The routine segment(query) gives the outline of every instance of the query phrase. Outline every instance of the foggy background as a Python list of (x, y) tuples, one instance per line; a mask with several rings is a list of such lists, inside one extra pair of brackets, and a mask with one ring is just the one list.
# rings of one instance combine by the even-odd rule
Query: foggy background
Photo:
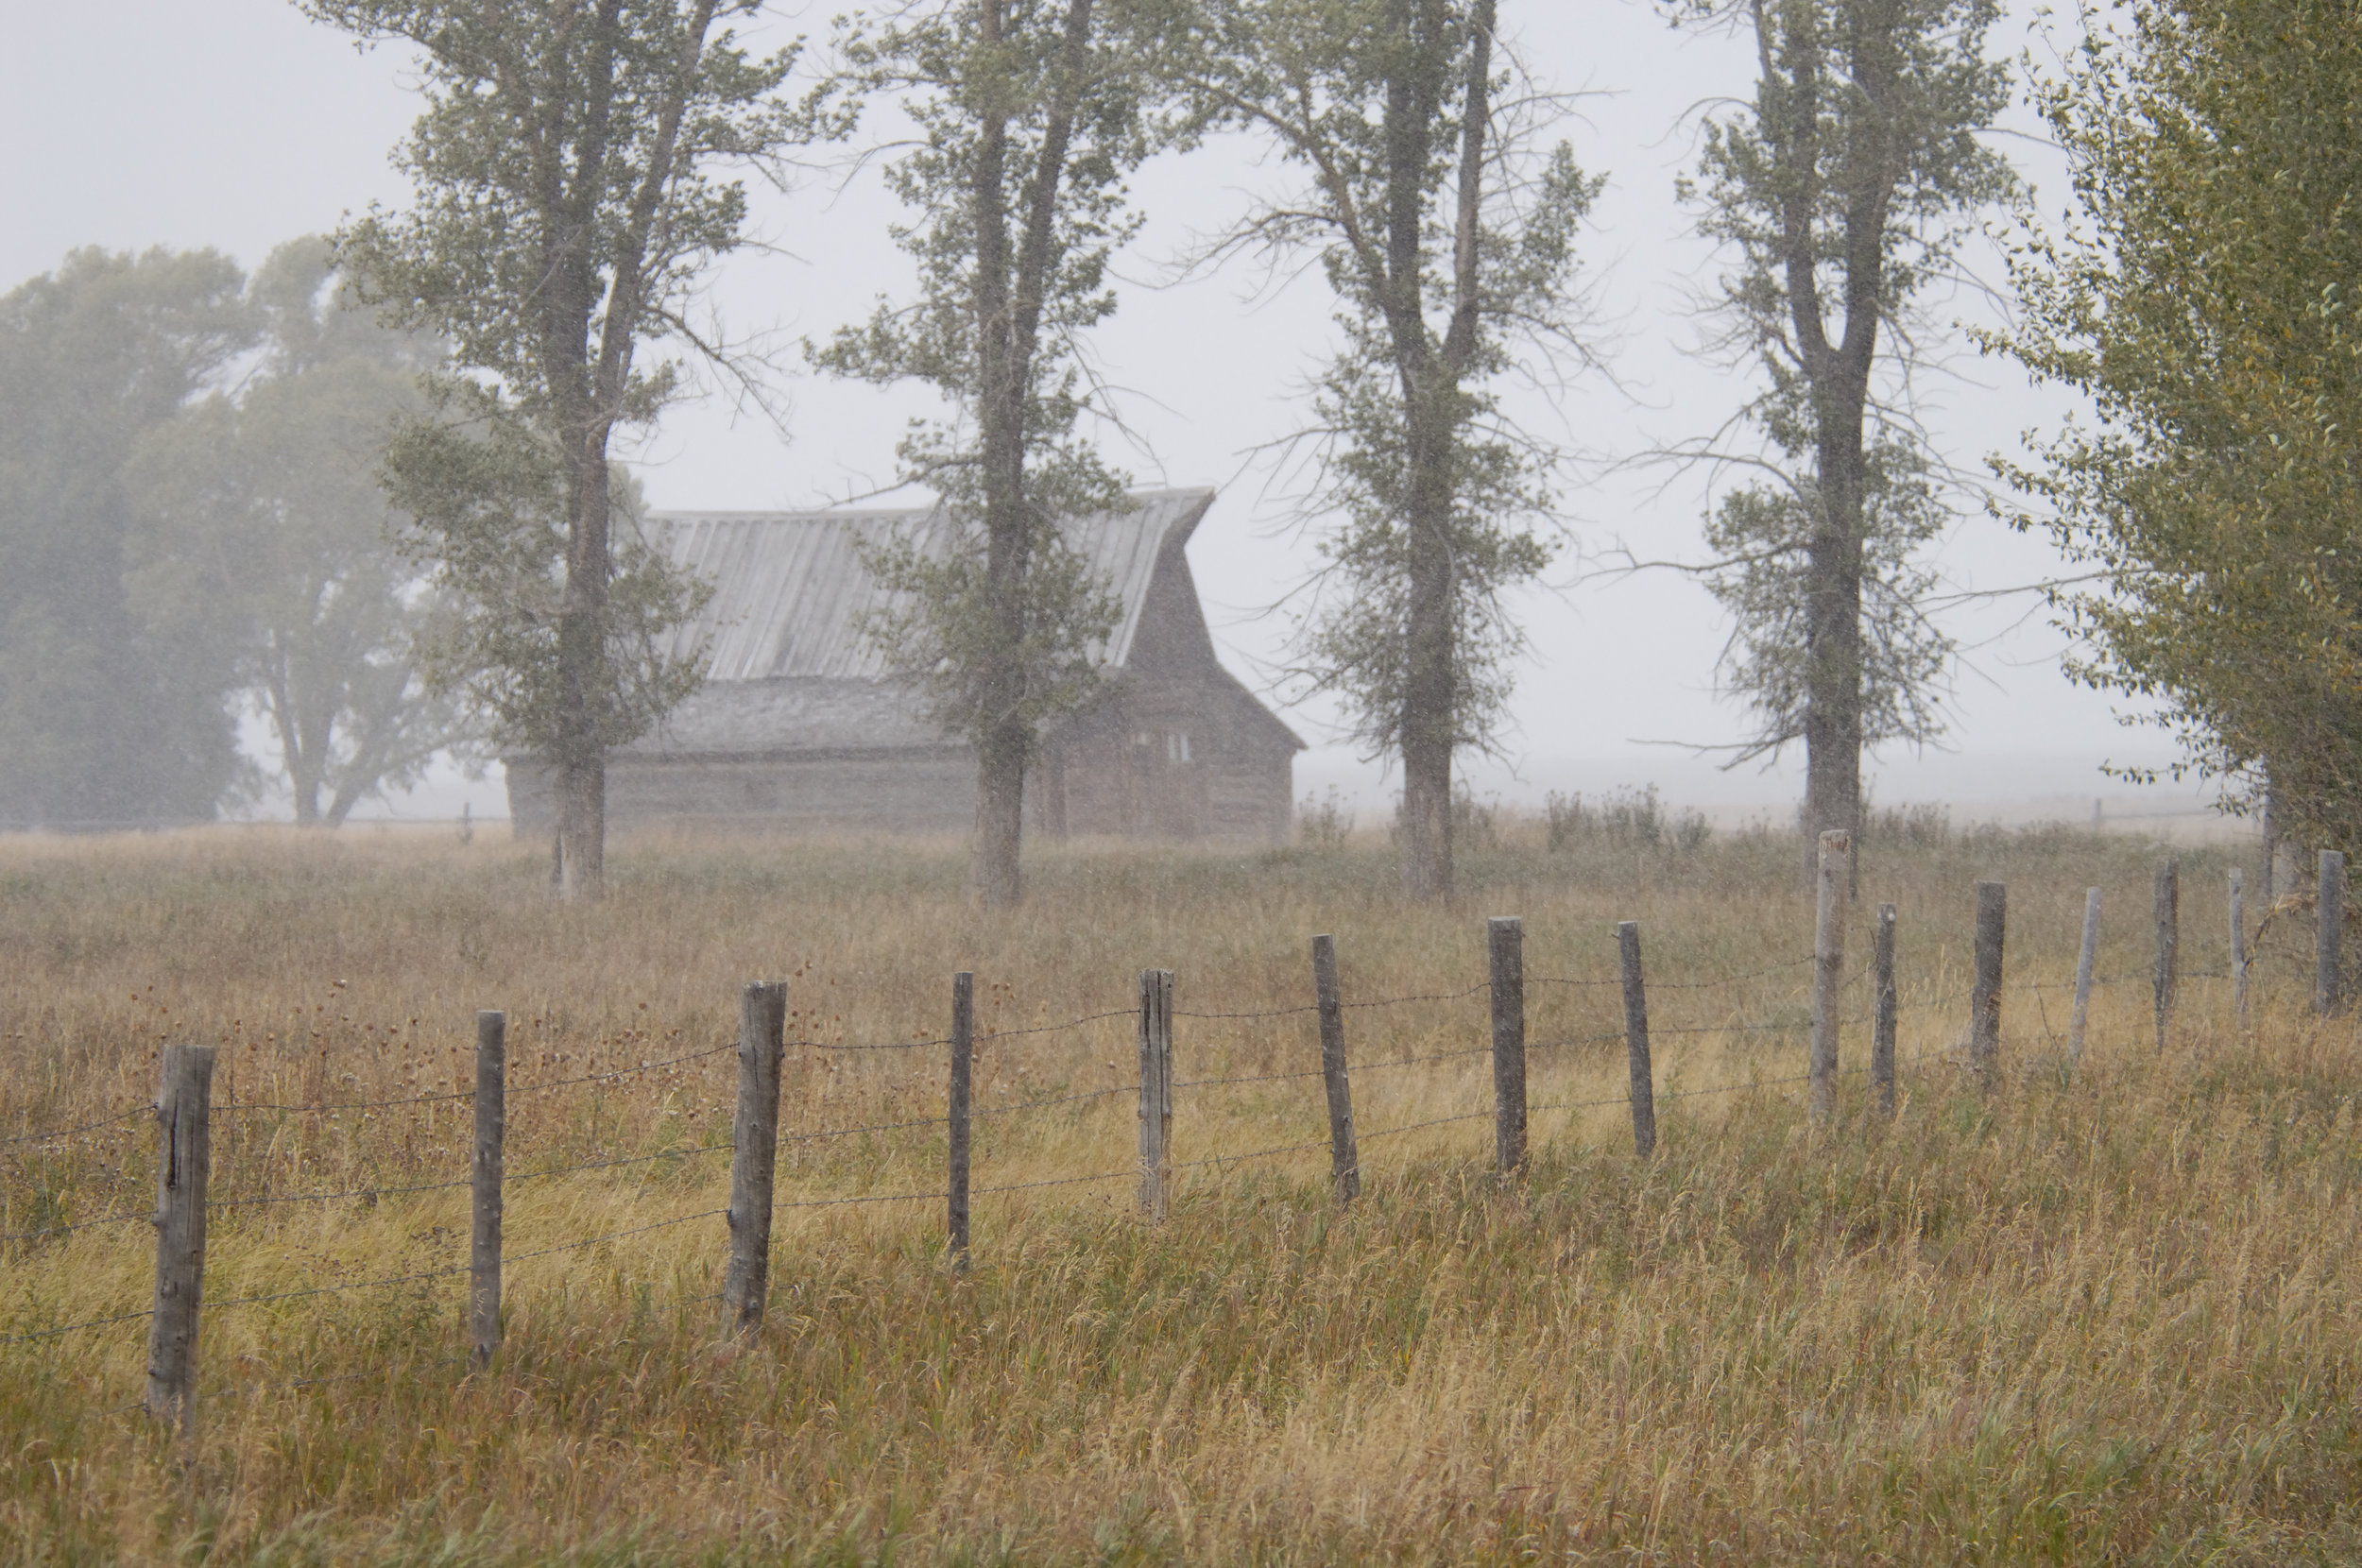
[[(1609, 375), (1580, 373), (1555, 403), (1522, 397), (1522, 415), (1581, 453), (1560, 497), (1566, 533), (1548, 589), (1520, 596), (1531, 642), (1500, 758), (1465, 757), (1461, 768), (1478, 798), (1537, 805), (1546, 792), (1647, 785), (1726, 821), (1790, 811), (1802, 787), (1801, 747), (1781, 767), (1723, 770), (1699, 751), (1750, 735), (1749, 714), (1714, 694), (1715, 661), (1729, 624), (1703, 587), (1669, 571), (1600, 576), (1622, 548), (1644, 559), (1699, 559), (1710, 474), (1631, 465), (1636, 454), (1716, 430), (1759, 385), (1752, 367), (1707, 365), (1685, 353), (1703, 333), (1692, 307), (1715, 286), (1715, 260), (1674, 196), (1675, 175), (1695, 162), (1695, 111), (1749, 85), (1752, 61), (1737, 39), (1672, 31), (1652, 6), (1620, 0), (1576, 5), (1509, 0), (1503, 25), (1544, 82), (1588, 94), (1566, 130), (1584, 167), (1610, 175), (1584, 247)], [(385, 158), (419, 111), (402, 52), (363, 52), (279, 0), (133, 0), (102, 9), (9, 3), (11, 49), (0, 58), (0, 136), (14, 152), (0, 172), (0, 290), (55, 267), (71, 247), (218, 247), (250, 268), (279, 241), (333, 228), (347, 212), (409, 196)], [(1257, 691), (1271, 691), (1288, 626), (1273, 605), (1314, 562), (1287, 471), (1255, 451), (1304, 422), (1304, 384), (1329, 345), (1326, 291), (1318, 277), (1271, 289), (1248, 267), (1175, 284), (1168, 264), (1195, 233), (1219, 226), (1269, 174), (1236, 144), (1154, 163), (1136, 185), (1150, 225), (1122, 268), (1133, 285), (1093, 344), (1126, 428), (1101, 432), (1109, 454), (1142, 486), (1215, 484), (1222, 491), (1190, 554), (1224, 662)], [(865, 317), (878, 292), (903, 295), (910, 269), (885, 231), (900, 213), (874, 177), (816, 173), (797, 191), (755, 190), (754, 245), (717, 266), (706, 306), (734, 340), (770, 352), (778, 420), (718, 391), (669, 410), (653, 438), (625, 452), (657, 508), (816, 508), (885, 484), (896, 440), (928, 398), (825, 381), (803, 370), (799, 339)], [(2089, 817), (2097, 799), (2113, 816), (2199, 827), (2198, 785), (2133, 787), (2102, 775), (2101, 765), (2169, 761), (2164, 737), (2117, 725), (2121, 700), (2071, 686), (2058, 667), (2063, 642), (2037, 595), (1965, 599), (1940, 618), (1965, 649), (1943, 748), (1866, 757), (1864, 773), (1878, 804), (1947, 800), (1958, 817)], [(2064, 407), (1959, 343), (1951, 368), (1919, 386), (1938, 451), (1974, 471)], [(2035, 583), (2060, 569), (2046, 543), (2015, 536), (1970, 503), (1937, 555), (1952, 592), (1980, 592)], [(1370, 824), (1383, 812), (1393, 782), (1340, 738), (1333, 705), (1321, 699), (1281, 710), (1311, 747), (1297, 762), (1298, 796), (1338, 789)], [(499, 769), (473, 782), (445, 766), (418, 790), (355, 814), (505, 816)], [(2036, 140), (2004, 143), (2054, 220), (2064, 197), (2059, 160)], [(830, 9), (787, 7), (766, 31), (825, 33)], [(1995, 29), (1996, 50), (2046, 49), (2021, 18)], [(1969, 294), (1942, 314), (1990, 323), (1996, 307)]]

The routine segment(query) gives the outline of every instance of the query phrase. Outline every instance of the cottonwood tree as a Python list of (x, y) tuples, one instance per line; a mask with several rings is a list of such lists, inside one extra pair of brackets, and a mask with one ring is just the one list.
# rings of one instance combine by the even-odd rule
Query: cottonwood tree
[(1019, 900), (1023, 789), (1043, 725), (1088, 701), (1099, 684), (1098, 650), (1115, 622), (1115, 603), (1064, 531), (1063, 520), (1126, 505), (1123, 481), (1077, 430), (1085, 416), (1103, 414), (1080, 356), (1079, 336), (1115, 310), (1108, 263), (1138, 224), (1125, 208), (1122, 179), (1148, 153), (1139, 63), (1093, 0), (956, 0), (850, 30), (843, 43), (851, 83), (862, 95), (894, 94), (917, 128), (916, 145), (887, 165), (888, 184), (917, 218), (896, 236), (918, 265), (918, 296), (907, 305), (882, 301), (870, 320), (811, 350), (824, 369), (875, 383), (928, 383), (952, 409), (950, 418), (920, 426), (898, 448), (904, 479), (937, 492), (950, 531), (949, 548), (906, 537), (876, 541), (869, 566), (900, 601), (866, 628), (899, 672), (921, 683), (935, 720), (970, 740), (979, 759), (973, 885), (987, 906)]
[(2353, 547), (2362, 503), (2362, 369), (2352, 296), (2362, 268), (2362, 43), (2346, 9), (2316, 0), (2181, 0), (2082, 13), (2083, 34), (2038, 95), (2071, 167), (2077, 207), (2065, 230), (2034, 233), (2012, 260), (2022, 328), (1995, 344), (2088, 400), (2087, 418), (2032, 441), (2033, 463), (2003, 468), (2021, 494), (2020, 526), (2045, 529), (2103, 586), (2056, 595), (2084, 651), (2068, 668), (2087, 683), (2153, 702), (2148, 718), (2179, 738), (2184, 767), (2222, 780), (2234, 805), (2271, 805), (2275, 826), (2317, 845), (2362, 850), (2362, 557)]
[(0, 820), (27, 825), (127, 825), (209, 818), (240, 779), (235, 733), (236, 650), (211, 626), (153, 614), (132, 574), (141, 519), (125, 470), (142, 437), (170, 420), (253, 343), (255, 326), (238, 266), (214, 251), (117, 254), (89, 248), (0, 298)]
[(1785, 479), (1725, 503), (1714, 530), (1733, 556), (1717, 589), (1739, 615), (1738, 658), (1725, 668), (1763, 718), (1758, 752), (1801, 737), (1806, 752), (1806, 852), (1823, 829), (1858, 827), (1861, 750), (1881, 738), (1926, 738), (1935, 722), (1928, 684), (1949, 657), (1949, 643), (1921, 618), (1915, 601), (1928, 580), (1909, 565), (1911, 550), (1936, 533), (1938, 498), (1926, 479), (1940, 469), (1899, 409), (1929, 290), (1950, 281), (1980, 214), (2017, 190), (2010, 165), (1979, 140), (2008, 103), (2007, 69), (1983, 53), (1996, 0), (1751, 0), (1738, 6), (1701, 5), (1683, 13), (1700, 24), (1736, 23), (1754, 42), (1758, 73), (1753, 100), (1707, 119), (1699, 179), (1683, 192), (1703, 207), (1703, 230), (1737, 255), (1720, 298), (1737, 346), (1758, 356), (1771, 385), (1754, 410)]
[(1321, 375), (1309, 447), (1318, 476), (1313, 506), (1341, 520), (1321, 539), (1323, 565), (1299, 631), (1297, 670), (1309, 686), (1343, 697), (1361, 741), (1401, 761), (1403, 878), (1412, 896), (1443, 898), (1453, 886), (1452, 799), (1455, 755), (1495, 735), (1523, 639), (1503, 594), (1538, 574), (1549, 560), (1549, 481), (1560, 454), (1507, 419), (1498, 388), (1521, 371), (1549, 383), (1559, 368), (1586, 363), (1575, 238), (1599, 185), (1547, 131), (1556, 103), (1509, 68), (1494, 0), (1215, 0), (1161, 8), (1157, 59), (1193, 105), (1201, 127), (1241, 130), (1267, 141), (1300, 183), (1252, 212), (1204, 252), (1207, 262), (1252, 255), (1280, 269), (1315, 258), (1334, 296), (1343, 343)]
[(150, 618), (237, 649), (239, 673), (278, 743), (280, 769), (299, 823), (338, 825), (364, 797), (417, 780), (429, 761), (470, 733), (452, 695), (428, 690), (413, 654), (437, 605), (397, 540), (404, 520), (390, 508), (374, 474), (392, 420), (419, 405), (417, 377), (441, 360), (440, 347), (430, 337), (383, 330), (332, 272), (326, 242), (309, 238), (280, 247), (251, 279), (246, 298), (262, 329), (262, 356), (237, 387), (195, 403), (144, 437), (128, 469), (137, 510), (130, 579)]
[(603, 891), (606, 753), (644, 731), (697, 681), (696, 657), (673, 652), (667, 637), (693, 611), (697, 594), (656, 553), (619, 532), (611, 446), (618, 432), (647, 426), (681, 383), (677, 358), (649, 363), (643, 351), (666, 340), (709, 349), (683, 314), (704, 266), (741, 243), (747, 207), (743, 182), (718, 177), (725, 166), (770, 166), (815, 132), (814, 111), (781, 95), (795, 52), (751, 55), (727, 25), (761, 9), (758, 0), (302, 0), (308, 14), (368, 41), (403, 43), (418, 51), (426, 110), (396, 157), (418, 192), (407, 212), (371, 211), (337, 235), (339, 260), (394, 324), (436, 332), (451, 346), (452, 369), (432, 381), (433, 412), (405, 425), (387, 452), (391, 493), (415, 519), (446, 587), (467, 606), (438, 669), (490, 708), (503, 742), (526, 749), (556, 771), (562, 889), (572, 898)]

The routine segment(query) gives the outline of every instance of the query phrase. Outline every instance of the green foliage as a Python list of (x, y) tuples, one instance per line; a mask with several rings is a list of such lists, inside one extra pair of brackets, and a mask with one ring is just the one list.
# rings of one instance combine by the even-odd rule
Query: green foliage
[(433, 340), (385, 331), (351, 306), (347, 288), (332, 275), (325, 242), (302, 239), (280, 247), (252, 279), (247, 298), (264, 330), (264, 357), (233, 397), (218, 392), (145, 435), (127, 473), (142, 517), (132, 541), (131, 584), (155, 621), (197, 640), (236, 648), (238, 677), (277, 735), (281, 770), (300, 821), (338, 823), (365, 795), (415, 781), (432, 758), (466, 734), (454, 702), (425, 690), (413, 662), (413, 642), (438, 607), (395, 544), (402, 520), (390, 511), (372, 472), (390, 420), (417, 404), (415, 377), (441, 357)]
[(812, 131), (811, 108), (778, 98), (796, 51), (750, 56), (727, 29), (709, 37), (713, 19), (754, 15), (759, 0), (545, 0), (487, 8), (455, 0), (302, 0), (306, 14), (368, 41), (401, 41), (418, 47), (426, 109), (393, 161), (413, 180), (419, 198), (406, 212), (373, 207), (337, 236), (340, 260), (362, 279), (367, 298), (399, 324), (444, 335), (456, 366), (498, 379), (523, 418), (573, 423), (585, 375), (608, 373), (596, 417), (627, 424), (647, 422), (679, 385), (677, 361), (641, 362), (637, 344), (690, 334), (683, 312), (706, 264), (739, 245), (747, 205), (743, 181), (715, 179), (714, 164), (762, 162)]
[(1453, 746), (1489, 745), (1498, 731), (1514, 684), (1513, 666), (1528, 646), (1524, 628), (1503, 595), (1538, 576), (1553, 556), (1550, 542), (1531, 527), (1549, 504), (1533, 453), (1474, 434), (1485, 399), (1469, 398), (1459, 423), (1463, 436), (1446, 467), (1456, 498), (1441, 551), (1408, 525), (1408, 492), (1414, 482), (1404, 438), (1407, 419), (1396, 370), (1382, 358), (1352, 350), (1332, 365), (1324, 379), (1316, 414), (1337, 445), (1322, 502), (1342, 515), (1339, 524), (1318, 541), (1323, 562), (1316, 604), (1299, 622), (1300, 673), (1311, 688), (1340, 694), (1349, 707), (1354, 736), (1374, 753), (1400, 754), (1408, 728), (1420, 721), (1412, 690), (1424, 675), (1413, 626), (1424, 586), (1415, 557), (1433, 553), (1448, 560), (1444, 639), (1452, 650), (1445, 724)]
[(2362, 242), (2353, 194), (2362, 186), (2362, 43), (2346, 9), (2307, 0), (2200, 0), (2084, 11), (2085, 39), (2039, 92), (2044, 111), (2071, 161), (2078, 213), (2064, 232), (2035, 234), (2011, 259), (2025, 326), (1998, 347), (2090, 400), (2090, 419), (2033, 443), (2033, 464), (2002, 466), (2021, 497), (2017, 524), (2043, 528), (2106, 588), (2055, 596), (2086, 650), (2069, 670), (2089, 684), (2143, 699), (2183, 747), (2184, 766), (2223, 778), (2234, 796), (2268, 775), (2295, 835), (2323, 844), (2362, 847), (2362, 569), (2352, 522), (2362, 502), (2355, 441), (2362, 425), (2362, 346), (2349, 315)]
[(167, 422), (255, 338), (256, 323), (235, 264), (214, 252), (116, 254), (87, 248), (0, 298), (0, 820), (40, 823), (125, 823), (209, 817), (239, 776), (231, 693), (239, 686), (236, 647), (216, 626), (169, 613), (181, 584), (170, 570), (135, 573), (141, 525), (124, 470), (144, 436)]
[(436, 417), (402, 422), (386, 450), (384, 475), (391, 502), (412, 518), (414, 547), (444, 600), (443, 612), (425, 629), (418, 651), (434, 690), (459, 692), (488, 719), (501, 744), (553, 759), (624, 744), (645, 733), (702, 680), (703, 646), (677, 650), (675, 635), (710, 597), (710, 587), (679, 574), (642, 533), (637, 486), (618, 468), (608, 486), (614, 500), (612, 555), (606, 587), (605, 636), (592, 655), (589, 731), (585, 736), (565, 705), (568, 533), (566, 464), (550, 441), (494, 395), (457, 380), (438, 383)]
[(900, 600), (864, 628), (896, 671), (922, 684), (937, 722), (984, 747), (1005, 730), (1029, 750), (1043, 726), (1098, 693), (1100, 652), (1121, 608), (1067, 534), (1069, 520), (1127, 505), (1124, 479), (1077, 429), (1085, 418), (1112, 418), (1084, 370), (1081, 337), (1116, 310), (1108, 266), (1142, 220), (1127, 205), (1124, 180), (1150, 151), (1138, 63), (1090, 8), (1040, 0), (960, 0), (876, 24), (858, 18), (842, 40), (849, 89), (864, 98), (890, 93), (919, 134), (886, 168), (887, 186), (916, 216), (892, 231), (918, 267), (918, 295), (907, 304), (881, 299), (870, 320), (808, 350), (821, 369), (871, 383), (927, 383), (947, 403), (950, 418), (916, 423), (898, 448), (902, 481), (934, 490), (945, 516), (919, 534), (875, 541), (867, 566)]
[(1088, 704), (1102, 690), (1102, 651), (1121, 614), (1121, 604), (1066, 536), (1061, 515), (1029, 506), (1032, 526), (1018, 629), (1011, 635), (988, 570), (988, 536), (978, 509), (950, 502), (946, 544), (916, 535), (877, 539), (865, 549), (865, 566), (896, 598), (869, 615), (863, 633), (899, 674), (916, 680), (927, 695), (929, 716), (947, 730), (980, 741), (1010, 721), (1035, 738), (1048, 724)]
[[(1707, 578), (1708, 589), (1732, 616), (1735, 625), (1720, 660), (1724, 687), (1744, 696), (1760, 720), (1757, 737), (1737, 754), (1740, 760), (1772, 754), (1805, 736), (1809, 701), (1809, 552), (1823, 511), (1812, 476), (1802, 473), (1791, 483), (1757, 483), (1725, 493), (1704, 530), (1707, 549), (1726, 563)], [(1888, 741), (1926, 741), (1943, 733), (1939, 691), (1956, 644), (1926, 618), (1920, 605), (1937, 582), (1936, 572), (1913, 561), (1914, 554), (1942, 535), (1951, 514), (1916, 445), (1889, 437), (1865, 453), (1861, 537), (1859, 736), (1865, 749)]]
[[(1736, 249), (1741, 264), (1723, 282), (1724, 298), (1781, 393), (1811, 382), (1815, 355), (1842, 345), (1818, 342), (1797, 315), (1841, 303), (1848, 333), (1905, 324), (1924, 290), (1955, 276), (1962, 247), (1977, 233), (1977, 213), (2011, 198), (2018, 185), (2009, 164), (1980, 139), (2009, 101), (2008, 66), (1983, 55), (1985, 36), (2001, 12), (1996, 0), (1770, 0), (1744, 12), (1758, 46), (1760, 70), (1754, 102), (1705, 122), (1700, 182), (1683, 181), (1683, 194), (1702, 205), (1702, 230)], [(1808, 419), (1808, 404), (1772, 405), (1774, 418)], [(1774, 429), (1774, 439), (1795, 451), (1808, 426), (1792, 435)], [(1722, 7), (1685, 7), (1699, 18), (1723, 14)]]

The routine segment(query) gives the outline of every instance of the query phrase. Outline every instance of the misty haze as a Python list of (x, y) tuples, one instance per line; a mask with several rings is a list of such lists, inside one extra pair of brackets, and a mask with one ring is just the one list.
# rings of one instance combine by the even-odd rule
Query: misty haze
[(2362, 844), (2362, 363), (2352, 344), (2362, 32), (2311, 0), (2145, 0), (2071, 14), (1989, 0), (905, 0), (841, 12), (775, 0), (145, 0), (13, 17), (0, 78), (0, 708), (1, 1555), (29, 1562), (2349, 1561), (2357, 1558), (2356, 1019), (2347, 856)]

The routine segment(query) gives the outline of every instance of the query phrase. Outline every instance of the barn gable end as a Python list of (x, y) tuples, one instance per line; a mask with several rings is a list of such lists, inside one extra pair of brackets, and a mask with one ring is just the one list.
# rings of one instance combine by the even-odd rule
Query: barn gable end
[[(860, 563), (864, 541), (899, 536), (933, 550), (947, 547), (950, 532), (937, 513), (675, 514), (652, 519), (652, 534), (675, 559), (715, 585), (714, 600), (679, 645), (708, 649), (708, 681), (652, 735), (608, 758), (608, 820), (614, 827), (690, 822), (812, 830), (967, 831), (976, 807), (972, 752), (929, 722), (917, 691), (891, 676), (860, 625), (886, 598)], [(1101, 701), (1050, 733), (1028, 784), (1029, 814), (1037, 829), (1068, 833), (1271, 843), (1283, 841), (1291, 825), (1293, 733), (1219, 663), (1184, 550), (1213, 497), (1210, 489), (1142, 493), (1132, 511), (1077, 520), (1069, 535), (1115, 594), (1121, 613), (1104, 649), (1108, 677)], [(547, 831), (555, 824), (551, 772), (528, 758), (507, 758), (511, 813), (520, 834)]]

